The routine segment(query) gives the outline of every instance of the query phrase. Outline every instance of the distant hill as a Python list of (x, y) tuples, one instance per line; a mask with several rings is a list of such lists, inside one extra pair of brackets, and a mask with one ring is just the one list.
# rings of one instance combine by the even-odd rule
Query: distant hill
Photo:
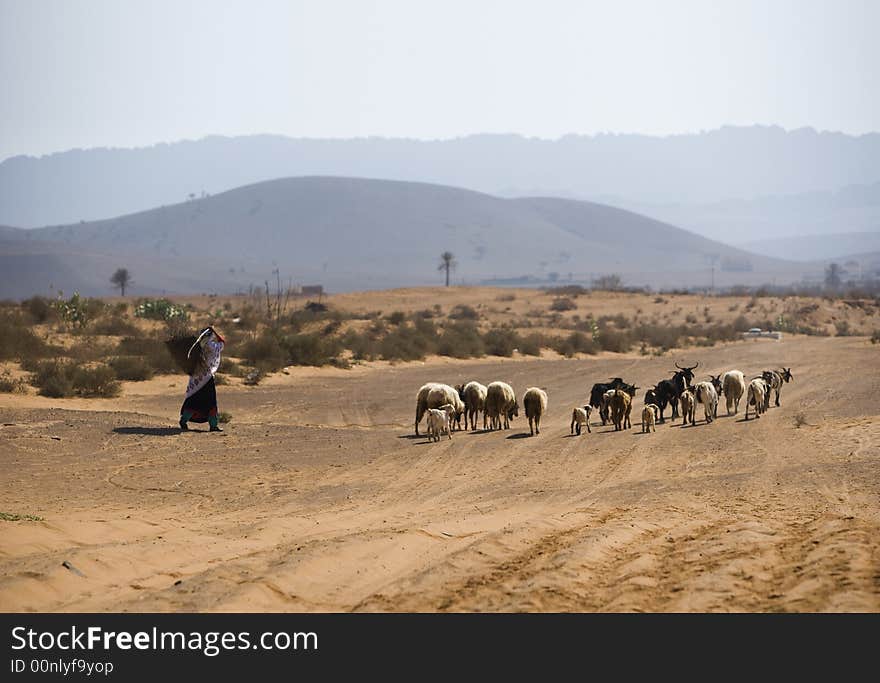
[[(855, 136), (804, 129), (787, 131), (775, 126), (732, 127), (696, 134), (657, 137), (625, 134), (571, 135), (553, 141), (510, 135), (477, 135), (449, 140), (428, 141), (372, 138), (344, 140), (293, 139), (279, 136), (213, 137), (137, 149), (72, 150), (38, 158), (18, 156), (0, 162), (0, 223), (28, 227), (96, 220), (179, 203), (191, 195), (199, 197), (274, 178), (309, 175), (373, 177), (442, 184), (509, 196), (618, 197), (626, 202), (669, 205), (705, 204), (733, 198), (751, 200), (762, 196), (829, 191), (848, 185), (880, 182), (880, 133)], [(677, 221), (675, 216), (651, 213), (655, 217), (717, 239), (724, 235), (703, 230), (700, 220)], [(790, 234), (790, 230), (777, 231), (768, 220), (769, 237)]]
[[(880, 181), (871, 184), (849, 185), (834, 191), (811, 192), (798, 194), (765, 196), (749, 200), (728, 200), (706, 204), (683, 203), (669, 204), (654, 204), (634, 202), (618, 197), (603, 197), (601, 201), (662, 220), (699, 233), (711, 238), (746, 247), (766, 240), (770, 249), (774, 248), (772, 242), (777, 239), (783, 240), (780, 245), (789, 241), (790, 236), (804, 235), (810, 238), (802, 245), (811, 244), (818, 249), (823, 243), (831, 247), (829, 252), (812, 251), (803, 258), (822, 258), (840, 255), (832, 237), (824, 242), (811, 237), (865, 233), (880, 233)], [(782, 255), (782, 252), (766, 251), (768, 255)]]
[(834, 234), (796, 236), (747, 242), (741, 245), (744, 249), (768, 256), (798, 261), (812, 261), (844, 258), (856, 254), (880, 251), (880, 231), (875, 232), (858, 232)]
[(344, 178), (309, 177), (280, 179), (244, 186), (221, 194), (107, 220), (30, 230), (0, 231), (0, 265), (5, 265), (0, 296), (23, 296), (53, 287), (93, 294), (110, 294), (109, 276), (116, 267), (129, 267), (135, 280), (131, 293), (223, 291), (262, 285), (276, 267), (283, 278), (302, 283), (318, 282), (335, 291), (438, 283), (438, 254), (449, 249), (458, 259), (454, 282), (480, 283), (485, 280), (526, 276), (539, 280), (586, 281), (599, 274), (621, 273), (627, 283), (660, 286), (709, 285), (713, 260), (717, 285), (798, 278), (811, 268), (749, 253), (630, 212), (587, 202), (549, 198), (503, 199), (467, 190), (420, 183)]

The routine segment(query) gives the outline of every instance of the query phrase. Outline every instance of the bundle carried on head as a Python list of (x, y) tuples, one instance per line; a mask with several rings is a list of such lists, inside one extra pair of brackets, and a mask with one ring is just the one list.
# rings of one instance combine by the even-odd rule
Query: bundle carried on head
[(203, 349), (200, 343), (204, 330), (198, 335), (186, 330), (180, 330), (173, 333), (165, 343), (172, 357), (180, 369), (189, 375), (194, 374), (198, 367), (204, 363)]

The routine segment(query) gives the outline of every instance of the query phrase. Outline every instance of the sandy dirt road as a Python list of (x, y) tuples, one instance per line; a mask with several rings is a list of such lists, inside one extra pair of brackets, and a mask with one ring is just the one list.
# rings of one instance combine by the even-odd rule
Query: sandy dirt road
[[(303, 372), (260, 387), (218, 387), (221, 407), (235, 416), (225, 434), (178, 433), (175, 420), (184, 380), (165, 376), (112, 402), (0, 396), (0, 512), (39, 514), (44, 522), (0, 522), (0, 609), (48, 611), (880, 611), (880, 370), (876, 349), (862, 338), (789, 338), (688, 350), (675, 358), (702, 362), (699, 373), (738, 368), (749, 374), (784, 363), (793, 367), (795, 381), (782, 389), (782, 405), (756, 421), (726, 416), (723, 404), (715, 424), (684, 428), (668, 421), (648, 436), (638, 432), (643, 390), (634, 404), (634, 430), (616, 434), (610, 425), (579, 437), (568, 436), (571, 407), (582, 404), (592, 382), (618, 375), (644, 386), (668, 375), (673, 359), (626, 355), (582, 360), (489, 360), (436, 364), (410, 364), (378, 370)], [(413, 435), (414, 395), (423, 381), (459, 382), (509, 380), (520, 398), (528, 386), (546, 387), (551, 404), (540, 435), (531, 439), (522, 413), (509, 432), (459, 433), (435, 445)], [(802, 412), (808, 424), (795, 428), (795, 414)]]

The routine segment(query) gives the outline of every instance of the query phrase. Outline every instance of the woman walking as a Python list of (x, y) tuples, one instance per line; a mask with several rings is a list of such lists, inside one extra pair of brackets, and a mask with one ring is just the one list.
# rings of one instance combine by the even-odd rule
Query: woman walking
[(182, 430), (188, 430), (188, 422), (209, 423), (211, 432), (223, 432), (218, 423), (217, 401), (214, 375), (219, 368), (221, 353), (225, 344), (225, 339), (210, 326), (201, 331), (187, 353), (187, 358), (195, 360), (186, 391), (186, 397), (182, 406), (179, 425)]

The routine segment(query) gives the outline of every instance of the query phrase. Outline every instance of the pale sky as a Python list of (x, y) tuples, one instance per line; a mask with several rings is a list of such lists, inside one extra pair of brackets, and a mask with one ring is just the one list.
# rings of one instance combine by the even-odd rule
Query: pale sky
[(806, 126), (855, 134), (880, 130), (880, 2), (834, 0), (637, 1), (341, 0), (140, 0), (0, 0), (0, 160), (15, 154), (43, 154), (78, 147), (130, 147), (206, 136), (272, 133), (296, 137), (404, 137), (434, 139), (488, 132), (555, 138), (569, 133), (626, 132), (661, 134), (696, 132), (726, 125), (776, 124), (788, 129)]

